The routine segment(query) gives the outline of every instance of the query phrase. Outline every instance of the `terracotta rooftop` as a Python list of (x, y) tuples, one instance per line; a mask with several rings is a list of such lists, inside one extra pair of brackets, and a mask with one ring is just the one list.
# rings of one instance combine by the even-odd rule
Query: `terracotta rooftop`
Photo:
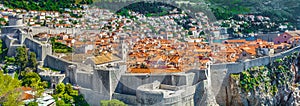
[(181, 72), (181, 70), (177, 69), (147, 69), (137, 68), (134, 68), (130, 69), (130, 72), (133, 73), (168, 73)]
[(300, 36), (300, 30), (296, 30), (298, 31), (288, 31), (284, 33), (291, 35), (292, 36)]
[(235, 40), (225, 40), (225, 42), (232, 43), (245, 43), (247, 41), (244, 39), (237, 39)]
[(24, 85), (21, 89), (23, 90), (21, 91), (30, 91), (33, 90), (29, 87), (24, 87)]
[(115, 61), (121, 60), (119, 57), (113, 54), (109, 53), (105, 54), (102, 54), (98, 56), (96, 56), (92, 59), (95, 64), (101, 64), (110, 62)]

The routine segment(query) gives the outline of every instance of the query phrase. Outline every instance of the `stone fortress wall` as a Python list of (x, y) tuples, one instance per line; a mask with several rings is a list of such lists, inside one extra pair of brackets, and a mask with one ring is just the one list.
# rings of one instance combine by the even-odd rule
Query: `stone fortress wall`
[(226, 99), (227, 97), (228, 101), (231, 101), (226, 94), (227, 93), (229, 92), (230, 88), (228, 80), (229, 79), (229, 75), (233, 73), (239, 73), (247, 69), (252, 67), (257, 66), (267, 65), (277, 59), (280, 59), (286, 56), (290, 55), (295, 52), (299, 52), (300, 50), (300, 46), (298, 46), (291, 49), (271, 56), (267, 56), (241, 62), (232, 63), (220, 64), (212, 64), (210, 69), (211, 75), (212, 86), (211, 87), (213, 93), (214, 93), (217, 103), (221, 105), (226, 105)]
[[(178, 105), (191, 106), (198, 105), (202, 99), (202, 95), (204, 95), (205, 78), (202, 76), (205, 76), (205, 70), (198, 70), (197, 73), (192, 72), (182, 73), (155, 74), (126, 74), (122, 75), (118, 86), (113, 96), (113, 98), (120, 100), (128, 104), (135, 105)], [(160, 85), (156, 84), (157, 88), (152, 90), (144, 90), (142, 86), (152, 85), (154, 81), (160, 83)], [(158, 102), (153, 102), (155, 100)], [(163, 91), (166, 90), (166, 92)]]
[(32, 38), (27, 37), (24, 42), (24, 46), (25, 44), (26, 48), (29, 48), (29, 50), (35, 52), (37, 57), (38, 62), (39, 61), (43, 61), (49, 53), (50, 56), (52, 53), (52, 48), (51, 44), (46, 43), (44, 44)]
[[(157, 74), (137, 74), (125, 73), (127, 66), (125, 65), (117, 65), (117, 67), (102, 69), (104, 68), (100, 68), (92, 67), (87, 65), (69, 62), (65, 60), (58, 58), (54, 56), (48, 55), (44, 61), (44, 65), (48, 67), (57, 69), (65, 71), (67, 80), (74, 85), (78, 85), (80, 93), (83, 94), (88, 103), (94, 106), (98, 106), (100, 100), (117, 99), (121, 100), (128, 104), (135, 105), (144, 105), (137, 100), (144, 98), (137, 94), (139, 86), (157, 81), (164, 85), (164, 89), (174, 89), (174, 87), (183, 91), (173, 94), (177, 96), (167, 97), (164, 98), (162, 104), (167, 105), (176, 104), (192, 106), (203, 101), (204, 89), (206, 77), (204, 70), (192, 70), (186, 73), (179, 73)], [(112, 64), (118, 64), (117, 62), (115, 63), (109, 63)], [(149, 96), (153, 99), (154, 97)], [(104, 64), (104, 66), (108, 64)], [(194, 93), (197, 92), (197, 94)]]
[[(154, 92), (152, 96), (149, 94), (149, 98), (147, 99), (138, 93), (152, 93), (150, 92), (144, 92), (138, 88), (146, 84), (150, 84), (157, 81), (163, 85), (169, 85), (170, 89), (176, 87), (181, 90), (185, 93), (174, 94), (177, 95), (173, 98), (163, 98), (161, 103), (165, 105), (170, 104), (183, 103), (183, 99), (185, 104), (179, 104), (182, 105), (196, 105), (203, 104), (203, 101), (207, 98), (205, 89), (211, 89), (213, 94), (215, 97), (218, 104), (222, 105), (226, 105), (226, 97), (229, 102), (230, 100), (226, 94), (230, 90), (229, 85), (228, 78), (231, 73), (238, 73), (243, 71), (251, 67), (256, 66), (267, 65), (271, 62), (277, 59), (282, 58), (300, 50), (300, 46), (288, 50), (271, 56), (267, 56), (241, 62), (230, 63), (222, 64), (212, 64), (210, 69), (211, 75), (211, 87), (208, 87), (206, 81), (206, 72), (203, 70), (192, 70), (186, 73), (153, 74), (139, 74), (125, 73), (126, 69), (126, 66), (119, 66), (118, 68), (108, 69), (95, 69), (95, 67), (88, 66), (84, 66), (80, 64), (70, 62), (51, 55), (47, 55), (44, 61), (44, 65), (48, 67), (54, 68), (58, 70), (66, 71), (66, 78), (68, 78), (70, 83), (80, 86), (80, 91), (91, 105), (99, 105), (99, 100), (110, 99), (118, 99), (123, 101), (128, 104), (137, 105), (142, 105), (141, 100), (150, 99), (154, 99), (158, 96)], [(180, 95), (185, 94), (187, 95)]]
[(32, 27), (31, 30), (32, 30), (31, 34), (34, 35), (41, 33), (58, 34), (61, 33), (71, 34), (78, 33), (82, 30), (78, 29), (72, 28), (54, 28), (40, 27)]
[(91, 32), (96, 33), (101, 31), (99, 30), (90, 30), (75, 28), (56, 28), (40, 27), (31, 27), (32, 32), (31, 30), (30, 34), (35, 35), (41, 33), (56, 34), (64, 33), (67, 34), (79, 34), (85, 32)]
[[(80, 86), (80, 91), (91, 105), (99, 105), (99, 100), (112, 99), (118, 99), (128, 104), (135, 105), (144, 105), (140, 102), (150, 99), (154, 99), (157, 97), (156, 93), (150, 94), (152, 92), (144, 92), (138, 89), (140, 86), (144, 86), (146, 84), (150, 84), (157, 81), (162, 85), (166, 85), (167, 89), (177, 88), (182, 90), (182, 92), (174, 94), (174, 98), (163, 98), (160, 104), (166, 105), (171, 104), (175, 105), (176, 104), (185, 102), (179, 105), (199, 105), (204, 103), (207, 96), (207, 89), (211, 89), (213, 94), (215, 97), (218, 104), (222, 105), (226, 105), (226, 97), (229, 102), (230, 100), (226, 94), (230, 91), (228, 79), (231, 73), (238, 73), (243, 71), (251, 67), (256, 66), (267, 65), (271, 62), (277, 59), (282, 58), (300, 50), (300, 46), (288, 50), (271, 56), (267, 56), (241, 62), (230, 63), (222, 64), (212, 64), (209, 70), (211, 74), (211, 87), (207, 86), (206, 71), (202, 70), (192, 70), (188, 72), (184, 73), (155, 74), (139, 74), (125, 73), (126, 69), (126, 66), (119, 66), (118, 68), (106, 69), (95, 69), (95, 67), (70, 62), (51, 55), (47, 55), (44, 61), (44, 65), (48, 67), (54, 68), (58, 70), (66, 71), (66, 77), (70, 83)], [(144, 93), (147, 93), (149, 97), (148, 99), (140, 95)], [(109, 64), (115, 64), (114, 62)], [(104, 64), (104, 66), (108, 64)]]
[(46, 68), (47, 67), (61, 71), (66, 72), (64, 71), (68, 71), (67, 70), (70, 65), (75, 65), (76, 63), (71, 62), (60, 58), (52, 55), (47, 55), (44, 60), (43, 62), (45, 63), (43, 64)]
[[(50, 46), (38, 42), (33, 39), (24, 37), (22, 32), (16, 34), (21, 34), (22, 38), (10, 38), (10, 36), (3, 36), (4, 42), (9, 49), (8, 54), (12, 56), (16, 48), (21, 46), (24, 44), (32, 51), (36, 53), (39, 60), (44, 62), (44, 66), (65, 72), (67, 81), (80, 87), (79, 88), (80, 93), (83, 94), (88, 103), (93, 106), (98, 106), (100, 101), (101, 100), (114, 99), (118, 99), (132, 105), (138, 105), (153, 104), (149, 102), (155, 100), (157, 101), (152, 105), (170, 105), (197, 106), (202, 105), (207, 97), (207, 90), (212, 90), (218, 104), (222, 105), (226, 105), (226, 100), (230, 101), (227, 95), (230, 89), (228, 80), (230, 73), (239, 73), (251, 67), (256, 66), (266, 65), (278, 58), (282, 58), (296, 51), (300, 51), (300, 46), (294, 48), (271, 56), (267, 56), (242, 62), (219, 64), (212, 64), (208, 70), (193, 70), (185, 73), (152, 74), (137, 74), (125, 73), (126, 69), (126, 65), (121, 65), (115, 68), (100, 69), (93, 67), (64, 60), (52, 55), (50, 51), (52, 51)], [(62, 28), (51, 29), (44, 27), (32, 27), (29, 34), (33, 35), (44, 32), (52, 34), (66, 33), (67, 34), (82, 33), (82, 29)], [(11, 33), (23, 28), (25, 27), (20, 27), (21, 23), (20, 18), (16, 17), (12, 17), (13, 19), (10, 24), (11, 26), (2, 28), (2, 33)], [(207, 71), (211, 72), (211, 82), (211, 86), (207, 86), (207, 79), (206, 77)], [(164, 90), (175, 91), (175, 92), (165, 94)], [(90, 31), (95, 32), (95, 29)], [(264, 39), (273, 40), (268, 38)], [(153, 82), (158, 82), (158, 84)]]

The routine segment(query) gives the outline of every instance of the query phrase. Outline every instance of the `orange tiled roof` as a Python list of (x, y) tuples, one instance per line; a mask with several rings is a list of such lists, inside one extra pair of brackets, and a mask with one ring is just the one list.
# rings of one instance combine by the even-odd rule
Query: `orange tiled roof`
[(237, 39), (235, 40), (226, 40), (226, 42), (231, 43), (245, 43), (247, 41), (244, 39)]
[(24, 87), (24, 85), (21, 89), (24, 91), (30, 91), (33, 90), (29, 87)]
[(27, 93), (23, 93), (21, 99), (24, 100), (33, 99), (34, 98), (33, 95)]
[(121, 59), (113, 54), (109, 53), (105, 54), (102, 54), (98, 56), (96, 56), (92, 59), (95, 64), (101, 64), (114, 61), (121, 60)]
[(177, 69), (148, 69), (136, 68), (132, 68), (130, 69), (129, 69), (131, 73), (168, 73), (181, 72), (181, 70)]

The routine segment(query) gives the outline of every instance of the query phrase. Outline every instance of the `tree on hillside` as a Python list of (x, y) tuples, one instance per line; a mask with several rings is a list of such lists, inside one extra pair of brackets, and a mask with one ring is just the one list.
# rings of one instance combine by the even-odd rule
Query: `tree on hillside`
[(82, 4), (92, 4), (93, 2), (93, 0), (83, 0), (79, 3)]
[(2, 71), (0, 71), (0, 105), (9, 106), (18, 106), (22, 104), (22, 102), (20, 98), (19, 98), (21, 94), (21, 91), (17, 89), (20, 89), (21, 85), (21, 81), (17, 80), (19, 79), (14, 79), (10, 76), (8, 75), (4, 75)]
[(38, 103), (36, 102), (30, 102), (26, 105), (29, 106), (38, 106)]
[(2, 60), (3, 58), (3, 53), (4, 53), (2, 48), (3, 48), (2, 42), (3, 43), (1, 39), (0, 40), (0, 56)]
[(89, 105), (84, 99), (82, 95), (78, 95), (78, 91), (73, 89), (71, 84), (67, 84), (65, 85), (64, 83), (60, 83), (56, 86), (55, 91), (55, 95), (53, 97), (55, 98), (56, 102), (56, 104), (60, 104), (57, 106), (64, 106), (73, 104), (81, 106), (89, 106)]
[(22, 85), (25, 86), (29, 86), (33, 83), (37, 81), (41, 81), (41, 79), (37, 73), (33, 72), (30, 72), (26, 73), (22, 79)]
[(73, 99), (74, 98), (67, 93), (70, 92), (66, 90), (66, 85), (62, 83), (61, 83), (59, 84), (58, 84), (55, 90), (56, 95), (54, 95), (58, 98), (62, 99), (64, 102), (64, 103), (71, 104), (73, 101), (74, 103)]
[(30, 67), (34, 70), (38, 69), (37, 68), (38, 62), (36, 58), (36, 54), (34, 52), (30, 52), (29, 64), (29, 68)]
[(110, 100), (101, 100), (100, 103), (101, 106), (128, 106), (126, 104), (121, 101), (114, 99)]
[(17, 49), (16, 58), (16, 62), (18, 63), (16, 63), (20, 68), (20, 70), (24, 70), (28, 63), (28, 57), (26, 48), (23, 46), (22, 47), (18, 47)]
[(38, 92), (34, 95), (34, 98), (37, 98), (41, 96), (44, 91), (44, 88), (47, 87), (47, 82), (43, 81), (42, 83), (41, 79), (37, 73), (33, 72), (30, 72), (26, 73), (22, 79), (22, 85), (24, 86), (28, 86), (32, 88), (34, 92)]

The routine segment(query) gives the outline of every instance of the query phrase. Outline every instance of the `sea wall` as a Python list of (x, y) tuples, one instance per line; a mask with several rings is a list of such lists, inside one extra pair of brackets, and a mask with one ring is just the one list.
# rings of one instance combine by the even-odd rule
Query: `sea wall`
[(277, 59), (280, 59), (293, 53), (297, 51), (299, 52), (300, 50), (300, 46), (298, 46), (283, 52), (275, 54), (271, 56), (267, 56), (254, 59), (248, 60), (241, 62), (218, 64), (212, 64), (210, 68), (211, 74), (211, 80), (212, 86), (211, 88), (213, 93), (214, 93), (217, 103), (221, 105), (226, 105), (227, 102), (225, 101), (230, 101), (230, 99), (227, 95), (230, 89), (228, 79), (230, 74), (235, 73), (239, 73), (249, 68), (256, 66), (268, 65), (271, 61), (272, 62)]

